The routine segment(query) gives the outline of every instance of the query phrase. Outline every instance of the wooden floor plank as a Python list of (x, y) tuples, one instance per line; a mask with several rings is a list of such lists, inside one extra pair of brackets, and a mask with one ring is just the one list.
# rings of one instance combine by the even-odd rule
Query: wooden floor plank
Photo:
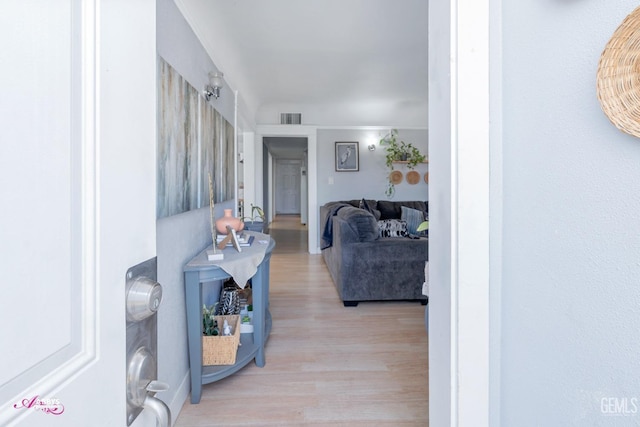
[(270, 233), (277, 243), (271, 261), (270, 309), (273, 319), (273, 327), (266, 348), (266, 364), (262, 369), (251, 363), (232, 376), (217, 382), (203, 386), (201, 403), (194, 405), (187, 401), (175, 423), (176, 427), (231, 426), (293, 426), (406, 427), (428, 426), (428, 357), (427, 338), (424, 326), (424, 307), (415, 302), (370, 302), (347, 308), (343, 306), (320, 255), (307, 254), (306, 227), (301, 225), (297, 216), (278, 216), (271, 226)]

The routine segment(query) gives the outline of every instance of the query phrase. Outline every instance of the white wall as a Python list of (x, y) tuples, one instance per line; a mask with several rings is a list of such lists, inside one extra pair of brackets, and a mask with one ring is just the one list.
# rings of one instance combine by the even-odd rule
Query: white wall
[[(170, 405), (174, 419), (178, 414), (190, 390), (185, 306), (184, 295), (184, 282), (182, 268), (192, 257), (211, 243), (209, 228), (209, 207), (157, 220), (157, 228), (158, 281), (163, 285), (163, 302), (158, 315), (158, 363), (159, 379), (170, 384), (171, 389), (157, 396)], [(158, 55), (162, 57), (196, 89), (203, 89), (208, 80), (208, 72), (216, 69), (203, 47), (172, 0), (157, 0), (157, 45)], [(234, 123), (234, 112), (235, 106), (233, 90), (225, 85), (219, 99), (211, 101), (213, 107), (221, 113), (228, 122)], [(216, 203), (216, 217), (220, 217), (224, 208), (235, 208), (235, 200)]]
[[(388, 133), (388, 129), (371, 128), (319, 129), (317, 133), (318, 137), (317, 155), (318, 171), (318, 207), (330, 201), (359, 199), (363, 198), (379, 200), (388, 200), (386, 193), (389, 171), (385, 163), (385, 150), (379, 143), (380, 139)], [(335, 142), (349, 142), (359, 141), (359, 172), (335, 172)], [(422, 179), (418, 184), (410, 185), (405, 181), (395, 187), (396, 192), (391, 200), (397, 201), (414, 200), (428, 200), (428, 186)], [(420, 149), (423, 154), (428, 154), (428, 134), (426, 129), (399, 129), (398, 139), (410, 143)], [(423, 176), (428, 170), (429, 164), (419, 164), (415, 170)], [(406, 166), (400, 165), (395, 168), (401, 170), (405, 175), (408, 170)], [(372, 152), (368, 150), (367, 146), (372, 143), (376, 145), (376, 150)]]
[(640, 395), (640, 341), (637, 337), (640, 326), (638, 280), (640, 276), (640, 197), (640, 140), (617, 131), (601, 111), (596, 96), (596, 70), (600, 54), (616, 27), (637, 5), (636, 1), (599, 2), (522, 0), (502, 2), (503, 35), (504, 175), (502, 317), (501, 426), (534, 426), (639, 425), (640, 412), (613, 418), (602, 413), (602, 398), (637, 399)]

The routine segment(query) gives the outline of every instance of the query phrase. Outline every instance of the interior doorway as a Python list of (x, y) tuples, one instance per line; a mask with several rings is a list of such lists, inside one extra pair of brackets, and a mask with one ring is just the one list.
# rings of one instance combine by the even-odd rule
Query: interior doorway
[(301, 211), (301, 194), (302, 181), (301, 177), (302, 165), (302, 160), (277, 159), (275, 163), (275, 183), (274, 188), (275, 210), (275, 215), (300, 215)]
[(309, 205), (307, 172), (308, 152), (308, 138), (295, 136), (271, 136), (263, 138), (264, 149), (263, 153), (264, 175), (264, 205), (268, 207), (272, 221), (276, 215), (295, 215), (302, 226), (307, 224)]

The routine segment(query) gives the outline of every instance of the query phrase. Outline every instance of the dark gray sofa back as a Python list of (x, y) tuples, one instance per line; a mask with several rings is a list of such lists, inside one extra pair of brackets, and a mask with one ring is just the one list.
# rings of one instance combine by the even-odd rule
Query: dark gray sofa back
[(425, 213), (425, 217), (429, 218), (428, 217), (428, 202), (418, 201), (391, 201), (379, 200), (377, 203), (377, 208), (381, 213), (381, 220), (393, 219), (397, 219), (401, 218), (401, 214), (402, 212), (401, 207), (404, 206), (415, 209), (419, 210)]

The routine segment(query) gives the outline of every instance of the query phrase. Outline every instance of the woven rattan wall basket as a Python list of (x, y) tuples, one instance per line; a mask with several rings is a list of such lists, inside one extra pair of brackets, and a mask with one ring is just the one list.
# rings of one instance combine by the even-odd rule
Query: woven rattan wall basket
[(601, 56), (597, 72), (597, 95), (603, 111), (614, 125), (624, 132), (640, 138), (640, 6), (624, 19), (607, 44)]

